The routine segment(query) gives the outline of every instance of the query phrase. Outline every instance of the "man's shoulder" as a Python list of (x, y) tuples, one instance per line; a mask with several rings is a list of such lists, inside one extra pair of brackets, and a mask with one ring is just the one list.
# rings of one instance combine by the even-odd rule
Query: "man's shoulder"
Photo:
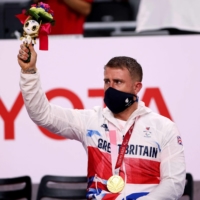
[(146, 111), (145, 115), (144, 116), (153, 120), (157, 120), (161, 121), (172, 122), (172, 120), (170, 118), (163, 115), (154, 111), (148, 107), (144, 105), (146, 104), (145, 103), (141, 101), (139, 103), (140, 107), (144, 108)]
[(153, 121), (154, 120), (155, 121), (169, 123), (175, 123), (172, 121), (173, 120), (159, 113), (157, 113), (153, 111), (148, 113), (147, 113), (146, 117)]

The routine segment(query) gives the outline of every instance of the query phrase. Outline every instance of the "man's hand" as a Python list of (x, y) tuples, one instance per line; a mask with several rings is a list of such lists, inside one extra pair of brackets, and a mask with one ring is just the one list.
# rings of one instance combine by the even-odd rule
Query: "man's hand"
[(63, 2), (73, 10), (82, 15), (85, 16), (89, 15), (91, 11), (91, 3), (89, 3), (83, 0), (63, 0)]
[(33, 0), (33, 3), (38, 3), (40, 1), (38, 0)]
[[(36, 65), (37, 57), (37, 53), (35, 51), (33, 46), (32, 45), (31, 43), (28, 47), (28, 48), (24, 45), (26, 44), (21, 44), (20, 47), (19, 53), (17, 57), (18, 57), (18, 62), (22, 70), (22, 74), (23, 73), (31, 74), (36, 73), (37, 70)], [(25, 61), (28, 59), (29, 55), (29, 50), (31, 54), (31, 57), (30, 62), (26, 63)]]

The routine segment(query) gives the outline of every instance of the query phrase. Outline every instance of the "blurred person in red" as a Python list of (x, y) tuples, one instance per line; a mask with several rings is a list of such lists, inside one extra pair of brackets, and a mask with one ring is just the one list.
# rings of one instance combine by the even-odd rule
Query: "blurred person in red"
[[(64, 34), (83, 34), (83, 25), (85, 21), (86, 16), (91, 13), (91, 4), (94, 0), (43, 0), (43, 2), (49, 4), (51, 8), (54, 12), (55, 26), (53, 26), (51, 31), (51, 35)], [(35, 3), (41, 2), (38, 0), (33, 0), (34, 4)]]

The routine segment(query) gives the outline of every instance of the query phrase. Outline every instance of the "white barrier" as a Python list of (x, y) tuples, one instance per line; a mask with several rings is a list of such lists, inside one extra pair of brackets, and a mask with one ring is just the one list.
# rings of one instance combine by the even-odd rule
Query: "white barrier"
[[(193, 174), (195, 180), (200, 180), (200, 174), (199, 170), (200, 162), (198, 155), (200, 151), (200, 147), (199, 143), (200, 139), (199, 129), (200, 109), (200, 96), (199, 92), (200, 78), (200, 65), (199, 52), (200, 36), (164, 36), (160, 37), (96, 38), (81, 39), (49, 37), (49, 52), (38, 51), (39, 43), (35, 47), (38, 53), (38, 62), (37, 66), (40, 72), (44, 91), (52, 95), (50, 102), (70, 107), (76, 106), (87, 108), (91, 108), (96, 105), (103, 105), (102, 91), (103, 85), (103, 67), (109, 59), (115, 56), (124, 55), (136, 58), (143, 67), (144, 75), (143, 88), (140, 94), (140, 99), (151, 100), (149, 106), (155, 111), (170, 116), (176, 123), (182, 135), (186, 159), (187, 171)], [(81, 144), (75, 141), (65, 140), (57, 140), (45, 135), (29, 118), (19, 94), (19, 68), (16, 57), (19, 49), (20, 41), (10, 40), (0, 40), (0, 139), (0, 177), (9, 177), (27, 174), (31, 176), (36, 184), (44, 174), (77, 175), (86, 175), (87, 167), (87, 157)], [(58, 89), (70, 90), (77, 97), (67, 94), (64, 98)]]

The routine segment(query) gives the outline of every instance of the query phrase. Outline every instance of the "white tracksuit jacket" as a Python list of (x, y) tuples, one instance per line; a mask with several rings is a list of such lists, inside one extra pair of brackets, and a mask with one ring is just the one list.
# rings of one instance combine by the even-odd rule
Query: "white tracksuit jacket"
[[(151, 111), (149, 108), (145, 107), (143, 102), (139, 102), (138, 109), (131, 115), (123, 129), (121, 129), (113, 115), (108, 108), (95, 107), (94, 109), (81, 110), (64, 108), (50, 104), (41, 88), (39, 74), (38, 72), (35, 74), (21, 74), (20, 85), (26, 108), (31, 119), (37, 124), (46, 128), (56, 134), (80, 141), (83, 145), (88, 155), (88, 198), (97, 199), (110, 199), (108, 200), (121, 199), (132, 200), (136, 199), (143, 200), (175, 200), (181, 198), (185, 184), (185, 165), (184, 150), (180, 135), (174, 123), (168, 119)], [(117, 148), (119, 149), (123, 137), (137, 116), (140, 116), (136, 123), (127, 148), (125, 154), (124, 160), (121, 168), (120, 175), (124, 178), (126, 185), (122, 192), (118, 194), (112, 194), (108, 192), (106, 185), (106, 181), (113, 175), (112, 168), (111, 148), (109, 134), (108, 135), (109, 123), (114, 125), (117, 135)]]

